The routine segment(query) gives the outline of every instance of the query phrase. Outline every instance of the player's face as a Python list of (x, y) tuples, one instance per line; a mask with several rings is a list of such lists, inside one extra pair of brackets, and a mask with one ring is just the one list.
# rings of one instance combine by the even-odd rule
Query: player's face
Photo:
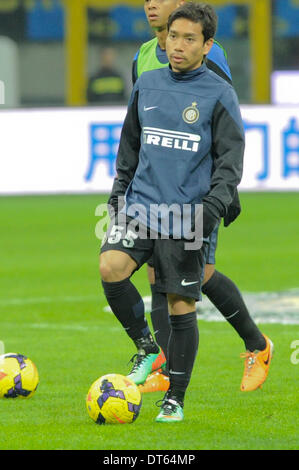
[(144, 0), (144, 8), (145, 12), (149, 25), (153, 28), (165, 28), (168, 22), (168, 18), (173, 11), (185, 1), (183, 0)]
[(210, 39), (204, 42), (204, 37), (202, 33), (202, 26), (200, 23), (196, 23), (184, 18), (179, 18), (172, 23), (166, 41), (166, 50), (168, 58), (174, 72), (185, 72), (194, 70), (202, 65), (204, 55), (207, 55), (213, 44), (213, 39)]

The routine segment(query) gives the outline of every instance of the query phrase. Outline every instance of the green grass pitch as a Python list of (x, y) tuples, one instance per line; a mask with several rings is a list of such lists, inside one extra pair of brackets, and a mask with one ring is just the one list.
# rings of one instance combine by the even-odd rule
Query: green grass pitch
[[(299, 365), (291, 363), (291, 343), (299, 338), (299, 325), (262, 324), (260, 328), (272, 338), (276, 349), (268, 379), (261, 390), (250, 393), (240, 393), (239, 387), (244, 365), (239, 355), (243, 350), (243, 343), (228, 324), (221, 322), (210, 323), (199, 320), (200, 344), (192, 378), (186, 397), (184, 422), (174, 424), (157, 424), (154, 420), (159, 410), (154, 404), (162, 397), (162, 393), (144, 395), (141, 412), (136, 422), (130, 425), (98, 426), (89, 418), (85, 406), (85, 397), (92, 382), (100, 376), (112, 372), (126, 374), (129, 369), (127, 362), (136, 351), (112, 314), (103, 312), (106, 303), (99, 280), (98, 267), (99, 240), (95, 237), (95, 207), (107, 199), (101, 195), (77, 196), (1, 197), (0, 242), (1, 261), (0, 272), (0, 340), (4, 342), (6, 352), (17, 352), (27, 355), (37, 364), (41, 382), (34, 397), (27, 400), (0, 400), (0, 449), (52, 449), (143, 450), (248, 449), (296, 449), (298, 445), (298, 414)], [(243, 213), (229, 229), (221, 228), (217, 258), (217, 269), (231, 277), (243, 291), (278, 291), (298, 286), (299, 256), (299, 193), (241, 194)], [(145, 271), (143, 267), (133, 278), (142, 295), (150, 295)]]

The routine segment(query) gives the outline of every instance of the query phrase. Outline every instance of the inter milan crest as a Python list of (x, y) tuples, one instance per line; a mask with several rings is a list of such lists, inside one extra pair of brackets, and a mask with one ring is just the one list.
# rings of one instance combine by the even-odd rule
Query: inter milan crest
[(186, 123), (191, 124), (195, 123), (199, 118), (199, 111), (197, 108), (197, 103), (195, 102), (193, 102), (191, 106), (187, 107), (183, 112), (183, 116), (182, 114), (183, 119)]

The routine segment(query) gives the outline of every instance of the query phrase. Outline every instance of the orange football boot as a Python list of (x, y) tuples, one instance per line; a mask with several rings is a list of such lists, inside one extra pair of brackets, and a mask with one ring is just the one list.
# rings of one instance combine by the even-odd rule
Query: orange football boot
[(152, 372), (154, 372), (161, 368), (165, 368), (166, 364), (166, 358), (162, 349), (161, 348), (160, 353), (152, 364)]
[(160, 391), (164, 391), (164, 392), (168, 391), (169, 387), (169, 378), (167, 375), (163, 374), (162, 369), (159, 370), (149, 375), (144, 383), (138, 387), (141, 393), (147, 393)]
[(257, 350), (253, 352), (247, 351), (239, 356), (242, 358), (245, 358), (244, 372), (240, 388), (244, 392), (249, 391), (253, 391), (260, 387), (266, 379), (268, 374), (274, 348), (272, 341), (265, 335), (263, 335), (266, 341), (266, 348), (261, 351)]

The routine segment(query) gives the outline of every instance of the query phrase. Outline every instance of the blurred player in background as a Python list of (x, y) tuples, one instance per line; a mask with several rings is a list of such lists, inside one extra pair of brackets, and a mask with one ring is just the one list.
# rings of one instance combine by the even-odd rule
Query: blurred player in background
[(116, 68), (116, 52), (114, 48), (110, 47), (107, 47), (102, 50), (101, 55), (100, 67), (96, 73), (89, 78), (87, 90), (87, 100), (89, 104), (114, 103), (124, 102), (126, 99), (126, 84), (124, 79)]

